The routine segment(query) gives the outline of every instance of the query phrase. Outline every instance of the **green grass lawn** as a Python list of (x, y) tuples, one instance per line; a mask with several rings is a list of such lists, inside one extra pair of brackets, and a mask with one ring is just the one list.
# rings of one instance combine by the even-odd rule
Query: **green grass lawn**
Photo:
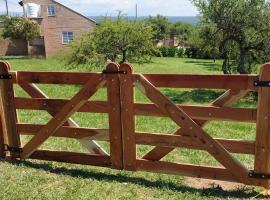
[[(230, 191), (224, 191), (218, 188), (209, 188), (209, 184), (204, 186), (208, 189), (196, 189), (186, 184), (185, 180), (183, 177), (141, 172), (136, 173), (93, 167), (50, 162), (28, 160), (20, 163), (14, 164), (6, 162), (0, 162), (0, 199), (150, 199), (237, 199), (250, 198), (256, 196), (258, 188), (236, 188)], [(216, 63), (210, 60), (202, 60), (171, 58), (155, 58), (152, 63), (141, 65), (135, 64), (135, 71), (139, 73), (185, 73), (208, 74), (221, 74), (220, 70), (221, 62), (217, 61)], [(250, 124), (230, 122), (211, 122), (204, 128), (209, 134), (217, 137), (237, 139), (254, 139), (256, 130), (254, 124)], [(218, 90), (161, 89), (163, 93), (175, 102), (185, 104), (198, 104), (207, 105), (225, 91)], [(50, 71), (64, 71), (68, 69), (59, 60), (54, 58), (44, 59), (30, 59), (19, 57), (5, 57), (4, 59), (11, 63), (13, 70)], [(208, 164), (217, 165), (216, 161), (205, 152), (179, 149), (174, 151), (167, 156), (164, 160), (169, 161), (199, 164)], [(166, 118), (138, 117), (136, 127), (138, 131), (144, 131), (166, 133), (172, 133), (177, 127), (172, 121)], [(108, 119), (106, 114), (86, 114), (78, 113), (72, 117), (81, 127), (104, 128), (108, 128)], [(80, 88), (77, 86), (60, 86), (38, 85), (50, 98), (71, 98)], [(66, 139), (59, 139), (51, 138), (42, 147), (47, 149), (68, 150), (86, 152), (77, 141)], [(19, 111), (19, 117), (20, 121), (25, 123), (44, 124), (51, 118), (46, 112), (30, 111)], [(251, 94), (248, 97), (235, 104), (236, 107), (256, 107), (256, 102)], [(234, 155), (252, 170), (253, 164), (253, 156)], [(91, 99), (102, 100), (106, 100), (106, 90), (102, 89)], [(138, 156), (145, 154), (151, 148), (144, 146), (138, 146)], [(147, 102), (147, 99), (140, 93), (136, 90), (136, 101), (141, 102)], [(16, 87), (16, 96), (27, 96), (20, 88)], [(107, 143), (100, 144), (108, 150)], [(30, 138), (22, 137), (24, 143)]]

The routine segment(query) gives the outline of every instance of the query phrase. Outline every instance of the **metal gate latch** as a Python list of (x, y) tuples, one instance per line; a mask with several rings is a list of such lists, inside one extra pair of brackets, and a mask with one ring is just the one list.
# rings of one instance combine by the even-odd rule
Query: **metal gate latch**
[(254, 84), (255, 87), (270, 87), (270, 81), (255, 81)]
[(12, 75), (10, 74), (0, 74), (0, 79), (12, 79)]
[(120, 71), (122, 70), (118, 71), (106, 70), (103, 70), (102, 73), (105, 74), (127, 74), (127, 71), (122, 71), (124, 70)]

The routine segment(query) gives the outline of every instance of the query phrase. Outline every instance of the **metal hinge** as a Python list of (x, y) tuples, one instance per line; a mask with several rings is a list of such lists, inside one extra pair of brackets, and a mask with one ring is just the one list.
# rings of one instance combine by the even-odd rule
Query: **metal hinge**
[(250, 171), (248, 175), (250, 178), (261, 179), (270, 179), (270, 174), (258, 173), (256, 173), (256, 172), (252, 170), (253, 171)]
[(0, 74), (0, 79), (12, 79), (12, 75), (10, 74)]
[(19, 154), (22, 153), (23, 149), (22, 151), (22, 148), (15, 147), (11, 147), (8, 145), (4, 145), (4, 151), (7, 152), (15, 153)]
[(104, 70), (101, 72), (104, 74), (127, 74), (127, 71), (119, 70), (121, 71)]
[(254, 86), (257, 87), (270, 87), (270, 81), (254, 81)]

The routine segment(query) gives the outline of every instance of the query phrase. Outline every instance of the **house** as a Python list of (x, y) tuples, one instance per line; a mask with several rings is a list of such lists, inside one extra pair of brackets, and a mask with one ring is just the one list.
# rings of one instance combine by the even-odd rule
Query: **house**
[(74, 40), (78, 39), (81, 35), (94, 29), (96, 25), (95, 21), (86, 17), (79, 13), (54, 0), (24, 0), (19, 2), (22, 7), (24, 12), (24, 16), (36, 21), (40, 27), (40, 37), (28, 42), (28, 55), (39, 55), (41, 54), (46, 56), (53, 55), (65, 49), (69, 43), (70, 43)]

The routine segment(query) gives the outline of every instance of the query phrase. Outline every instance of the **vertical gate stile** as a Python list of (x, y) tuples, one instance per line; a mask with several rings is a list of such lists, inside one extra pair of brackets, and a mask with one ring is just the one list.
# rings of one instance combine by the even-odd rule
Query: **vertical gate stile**
[[(2, 123), (1, 115), (0, 116), (0, 159), (3, 158), (5, 158), (4, 144), (7, 142), (5, 142), (6, 140), (4, 134)], [(2, 113), (2, 111), (3, 113), (2, 108), (0, 108), (0, 112)]]
[[(258, 103), (257, 124), (256, 146), (255, 153), (255, 164), (254, 169), (255, 173), (270, 174), (270, 84), (269, 87), (259, 87), (258, 93), (259, 95)], [(270, 63), (266, 63), (268, 64), (263, 65), (261, 69), (260, 76), (260, 81), (270, 81)], [(261, 185), (265, 187), (269, 187), (269, 181), (267, 180), (262, 180)]]
[(109, 118), (110, 150), (110, 154), (112, 166), (112, 168), (119, 169), (123, 169), (123, 159), (122, 138), (121, 117), (120, 93), (120, 85), (119, 76), (116, 72), (120, 71), (119, 70), (119, 66), (118, 65), (114, 63), (109, 63), (106, 69), (108, 72), (112, 72), (111, 74), (109, 73), (106, 76), (107, 84), (108, 106), (109, 114)]
[(134, 95), (133, 72), (133, 68), (131, 65), (123, 63), (120, 67), (120, 71), (124, 71), (127, 73), (125, 74), (120, 74), (120, 80), (121, 102), (121, 113), (122, 129), (123, 155), (123, 159), (124, 169), (132, 171), (136, 171), (136, 151), (135, 130), (135, 126), (136, 120), (134, 108), (134, 99), (135, 99)]
[(7, 144), (7, 149), (10, 153), (10, 155), (8, 155), (11, 159), (15, 159), (20, 157), (20, 151), (19, 151), (21, 144), (20, 140), (20, 136), (17, 130), (17, 125), (16, 127), (17, 119), (17, 114), (15, 106), (14, 94), (14, 90), (12, 80), (9, 73), (10, 69), (10, 65), (4, 62), (0, 62), (0, 74), (6, 78), (0, 79), (1, 102), (1, 106), (2, 110), (1, 115), (2, 124), (4, 132), (4, 141), (6, 146)]

